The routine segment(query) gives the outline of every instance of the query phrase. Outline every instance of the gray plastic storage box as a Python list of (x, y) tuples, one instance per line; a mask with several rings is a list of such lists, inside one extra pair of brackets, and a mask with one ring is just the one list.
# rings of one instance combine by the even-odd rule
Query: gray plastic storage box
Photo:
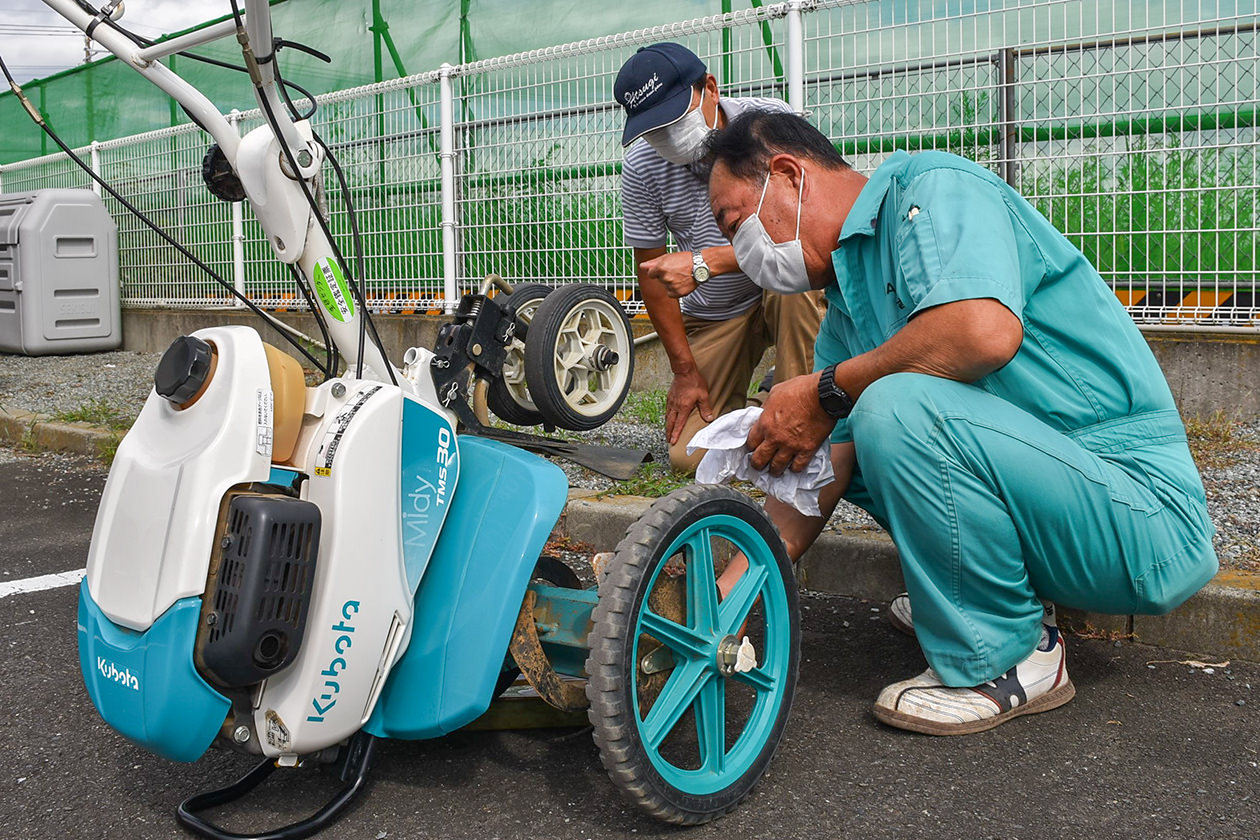
[(0, 351), (30, 355), (64, 354), (117, 349), (121, 343), (121, 319), (119, 296), (117, 227), (97, 194), (85, 189), (46, 189), (28, 193), (0, 194)]

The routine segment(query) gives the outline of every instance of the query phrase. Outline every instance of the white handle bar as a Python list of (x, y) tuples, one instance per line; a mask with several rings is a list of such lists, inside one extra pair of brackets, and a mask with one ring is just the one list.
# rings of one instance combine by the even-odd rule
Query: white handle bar
[[(146, 60), (141, 54), (141, 49), (129, 39), (103, 22), (95, 28), (90, 36), (117, 57), (150, 80), (155, 85), (181, 104), (211, 135), (230, 160), (234, 158), (240, 139), (236, 131), (205, 95), (156, 60)], [(72, 0), (42, 0), (46, 5), (86, 34), (95, 18)]]
[[(317, 277), (316, 265), (323, 260), (326, 271), (332, 271), (333, 245), (314, 222), (298, 182), (284, 174), (274, 152), (268, 153), (267, 143), (277, 141), (288, 150), (301, 181), (309, 181), (318, 175), (324, 155), (305, 138), (281, 101), (278, 89), (269, 4), (266, 0), (245, 0), (243, 55), (261, 108), (272, 113), (279, 137), (274, 139), (270, 129), (255, 129), (244, 145), (236, 130), (205, 95), (159, 62), (162, 57), (237, 33), (235, 21), (228, 21), (143, 49), (104, 20), (93, 26), (96, 16), (73, 0), (42, 0), (50, 8), (114, 54), (178, 102), (211, 135), (242, 180), (258, 218), (269, 235), (269, 241), (281, 261), (298, 264), (307, 278)], [(320, 295), (317, 302), (331, 317), (327, 328), (351, 368), (358, 362), (357, 340), (362, 316), (352, 302), (333, 307)], [(372, 378), (384, 379), (392, 367), (380, 348), (368, 341), (364, 361)], [(341, 295), (338, 282), (327, 285), (331, 294)]]

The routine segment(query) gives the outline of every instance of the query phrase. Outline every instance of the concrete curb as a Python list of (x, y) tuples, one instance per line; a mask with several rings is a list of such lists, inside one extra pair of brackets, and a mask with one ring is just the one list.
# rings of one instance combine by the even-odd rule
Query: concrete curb
[[(1225, 571), (1182, 606), (1165, 616), (1111, 616), (1061, 609), (1061, 624), (1070, 629), (1179, 650), (1214, 659), (1240, 659), (1260, 663), (1260, 574)], [(866, 533), (825, 533), (798, 563), (797, 582), (804, 589), (885, 603), (905, 588), (896, 549), (887, 535)], [(611, 551), (630, 524), (650, 506), (652, 499), (627, 496), (598, 497), (588, 491), (573, 491), (560, 527), (563, 536), (588, 544), (596, 551)]]
[(88, 424), (59, 422), (50, 420), (44, 416), (22, 411), (7, 411), (0, 408), (0, 440), (9, 442), (18, 447), (74, 453), (105, 460), (115, 449), (124, 434)]
[[(1193, 653), (1201, 657), (1241, 659), (1260, 663), (1260, 574), (1226, 571), (1179, 608), (1166, 616), (1109, 616), (1063, 610), (1064, 626)], [(825, 533), (798, 563), (797, 581), (803, 589), (881, 602), (885, 602), (905, 588), (895, 547), (885, 534), (857, 533)], [(648, 509), (653, 499), (631, 496), (600, 496), (589, 490), (573, 490), (559, 525), (558, 533), (571, 540), (589, 544), (594, 551), (613, 550), (631, 524)], [(37, 449), (69, 452), (101, 458), (112, 452), (123, 435), (86, 424), (58, 423), (32, 413), (0, 410), (0, 440)]]

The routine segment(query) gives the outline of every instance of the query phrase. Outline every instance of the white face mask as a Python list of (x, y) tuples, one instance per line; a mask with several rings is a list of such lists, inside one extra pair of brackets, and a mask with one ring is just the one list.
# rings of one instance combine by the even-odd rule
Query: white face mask
[(782, 243), (775, 242), (765, 230), (758, 216), (771, 178), (768, 172), (756, 213), (741, 223), (732, 240), (735, 257), (741, 270), (759, 286), (765, 290), (782, 294), (790, 294), (808, 291), (812, 288), (805, 265), (800, 237), (800, 217), (803, 200), (804, 170), (798, 188), (798, 201), (795, 239)]
[(686, 165), (696, 162), (703, 155), (704, 145), (710, 133), (716, 129), (717, 113), (715, 108), (714, 125), (708, 126), (703, 114), (703, 105), (705, 93), (703, 89), (699, 106), (671, 125), (644, 134), (643, 139), (666, 160), (679, 165)]

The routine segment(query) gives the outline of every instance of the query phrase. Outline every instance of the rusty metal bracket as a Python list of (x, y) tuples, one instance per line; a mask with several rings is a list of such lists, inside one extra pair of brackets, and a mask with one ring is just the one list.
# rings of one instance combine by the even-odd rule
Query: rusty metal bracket
[(535, 622), (534, 612), (538, 594), (531, 589), (526, 591), (517, 619), (509, 650), (520, 670), (530, 684), (549, 705), (566, 712), (580, 711), (589, 707), (589, 702), (581, 685), (563, 680), (556, 672), (542, 647)]

